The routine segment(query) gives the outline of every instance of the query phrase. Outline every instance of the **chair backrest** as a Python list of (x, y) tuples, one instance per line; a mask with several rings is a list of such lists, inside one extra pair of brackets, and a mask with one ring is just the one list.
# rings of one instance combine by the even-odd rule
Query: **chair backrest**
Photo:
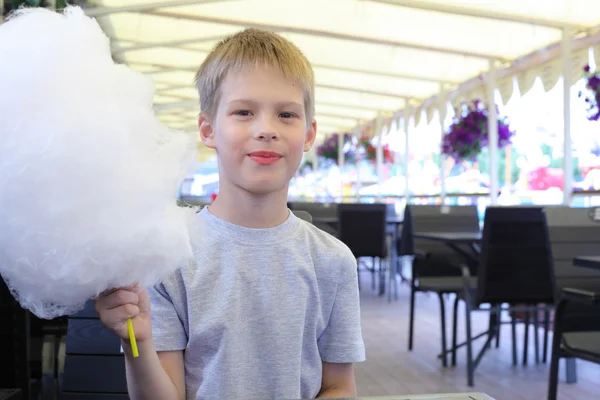
[[(563, 207), (547, 207), (546, 211), (549, 227), (556, 281), (558, 291), (565, 287), (595, 291), (600, 293), (600, 271), (574, 266), (573, 259), (578, 256), (595, 255), (600, 254), (600, 221), (597, 216), (599, 208), (573, 208), (561, 206)], [(598, 305), (573, 302), (568, 304), (562, 316), (562, 328), (565, 332), (574, 331), (600, 331), (600, 309)]]
[(344, 203), (338, 205), (339, 239), (348, 246), (356, 257), (385, 257), (387, 254), (386, 237), (386, 204), (360, 204)]
[(490, 303), (535, 304), (539, 303), (554, 304), (556, 296), (554, 273), (552, 262), (552, 252), (544, 207), (488, 207), (486, 211), (481, 246), (480, 263), (478, 271), (478, 284), (475, 299), (475, 304)]
[(1, 276), (0, 278), (0, 387), (21, 389), (26, 396), (30, 396), (30, 386), (31, 374), (29, 362), (30, 362), (30, 321), (31, 317), (30, 312), (22, 308), (12, 295)]
[(307, 222), (312, 223), (312, 218), (311, 214), (306, 211), (301, 210), (297, 210), (295, 211), (291, 211), (295, 214), (294, 215), (303, 220)]
[(121, 340), (104, 326), (94, 308), (94, 304), (91, 300), (82, 311), (69, 317), (66, 342), (66, 351), (60, 400), (92, 400), (100, 398), (110, 400), (123, 400), (128, 399), (124, 357), (121, 351)]
[(596, 208), (550, 207), (546, 209), (552, 247), (555, 273), (558, 280), (567, 279), (573, 279), (600, 278), (600, 271), (591, 269), (573, 266), (573, 259), (578, 256), (595, 256), (600, 255), (600, 221), (595, 218)]
[(417, 253), (428, 254), (432, 254), (443, 256), (455, 257), (456, 253), (444, 244), (427, 240), (415, 239), (413, 235), (417, 232), (462, 233), (475, 233), (480, 232), (478, 211), (476, 206), (440, 206), (418, 205), (406, 205), (404, 212), (404, 222), (400, 236), (400, 241), (398, 245), (398, 253), (401, 255), (408, 255)]

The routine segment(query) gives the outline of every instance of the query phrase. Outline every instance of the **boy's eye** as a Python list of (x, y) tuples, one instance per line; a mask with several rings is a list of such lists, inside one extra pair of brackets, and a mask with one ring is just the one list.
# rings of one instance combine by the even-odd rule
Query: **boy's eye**
[(286, 119), (290, 118), (294, 118), (295, 116), (296, 115), (290, 112), (283, 112), (279, 115), (283, 118), (287, 118)]
[(239, 110), (234, 112), (235, 115), (244, 116), (250, 116), (251, 114), (252, 113), (248, 110)]

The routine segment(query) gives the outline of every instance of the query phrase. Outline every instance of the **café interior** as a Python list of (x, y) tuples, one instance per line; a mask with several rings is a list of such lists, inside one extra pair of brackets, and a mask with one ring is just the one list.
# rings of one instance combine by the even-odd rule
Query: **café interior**
[[(596, 0), (555, 0), (544, 3), (532, 0), (127, 0), (74, 1), (96, 20), (110, 40), (114, 60), (152, 78), (155, 85), (154, 113), (167, 127), (197, 136), (198, 96), (192, 80), (198, 66), (218, 40), (247, 27), (273, 30), (298, 45), (315, 70), (317, 138), (289, 185), (288, 206), (292, 213), (346, 243), (357, 259), (362, 330), (368, 358), (354, 367), (359, 398), (380, 399), (583, 400), (600, 399), (600, 112), (600, 3)], [(43, 321), (19, 306), (0, 279), (0, 400), (128, 399), (123, 356), (119, 340), (102, 326), (91, 302), (77, 314)], [(181, 207), (203, 208), (219, 194), (218, 155), (198, 141), (195, 167), (182, 183), (176, 200)]]

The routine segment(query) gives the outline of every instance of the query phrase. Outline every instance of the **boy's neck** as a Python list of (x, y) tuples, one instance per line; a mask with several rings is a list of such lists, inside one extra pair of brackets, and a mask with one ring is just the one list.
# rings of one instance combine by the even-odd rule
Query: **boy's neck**
[(242, 227), (259, 229), (276, 227), (286, 221), (289, 216), (289, 211), (287, 205), (287, 189), (281, 191), (263, 195), (254, 195), (240, 189), (221, 187), (219, 194), (212, 204), (208, 207), (210, 212), (217, 217), (228, 222)]

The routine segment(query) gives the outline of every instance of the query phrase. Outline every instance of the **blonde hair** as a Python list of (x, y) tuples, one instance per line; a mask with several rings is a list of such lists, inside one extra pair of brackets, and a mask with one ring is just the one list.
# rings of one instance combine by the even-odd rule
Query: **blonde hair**
[(220, 96), (219, 90), (220, 86), (227, 75), (232, 70), (238, 72), (247, 70), (253, 66), (267, 65), (276, 68), (281, 71), (286, 78), (296, 81), (304, 91), (304, 102), (307, 124), (311, 123), (314, 116), (314, 73), (308, 60), (294, 44), (276, 33), (255, 29), (247, 29), (224, 39), (218, 43), (203, 62), (195, 76), (195, 82), (199, 94), (201, 111), (210, 116), (214, 116), (217, 110)]

